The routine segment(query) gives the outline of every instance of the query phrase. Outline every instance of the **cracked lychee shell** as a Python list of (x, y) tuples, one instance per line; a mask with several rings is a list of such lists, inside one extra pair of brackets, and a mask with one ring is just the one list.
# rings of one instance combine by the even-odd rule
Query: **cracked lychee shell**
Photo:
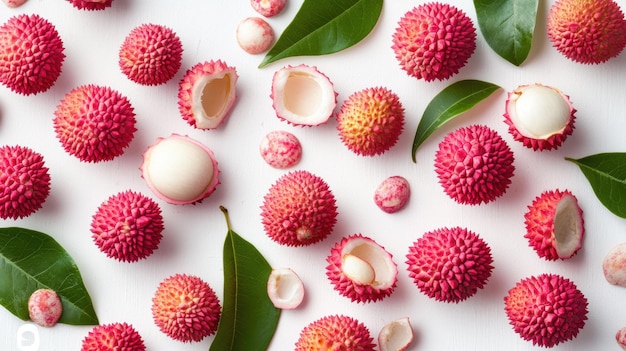
[(343, 315), (328, 315), (308, 324), (301, 332), (299, 338), (296, 343), (294, 351), (318, 351), (339, 350), (362, 351), (372, 351), (376, 349), (373, 339), (368, 328), (361, 322), (355, 318)]
[(524, 146), (535, 150), (551, 150), (559, 148), (568, 136), (572, 134), (575, 126), (575, 116), (576, 110), (570, 101), (568, 96), (558, 89), (549, 86), (538, 84), (522, 85), (508, 93), (504, 122), (509, 126), (508, 131), (516, 141), (522, 142)]
[(493, 269), (493, 259), (489, 245), (475, 233), (465, 228), (455, 227), (451, 228), (440, 228), (427, 232), (410, 246), (406, 259), (409, 275), (422, 293), (438, 301), (457, 303), (473, 296), (487, 284)]
[(99, 325), (92, 328), (82, 342), (81, 351), (98, 351), (109, 350), (132, 351), (145, 351), (146, 349), (144, 342), (141, 336), (131, 324), (125, 323), (118, 323), (114, 323)]
[(568, 190), (555, 189), (544, 192), (533, 200), (524, 217), (526, 229), (525, 237), (528, 241), (530, 246), (536, 251), (539, 256), (547, 260), (568, 259), (575, 255), (582, 246), (584, 234), (584, 223), (582, 210), (578, 204), (577, 198)]
[(378, 301), (392, 294), (397, 284), (397, 275), (398, 271), (396, 263), (392, 259), (392, 255), (372, 239), (361, 234), (354, 234), (344, 238), (333, 247), (327, 259), (326, 275), (335, 288), (340, 294), (358, 302), (369, 302)]
[(262, 224), (267, 235), (277, 243), (288, 246), (307, 246), (321, 241), (331, 234), (337, 220), (337, 211), (336, 200), (327, 183), (320, 177), (308, 171), (298, 170), (284, 174), (271, 186), (264, 197), (261, 212)]
[(557, 274), (542, 274), (537, 276), (531, 276), (518, 281), (514, 287), (510, 289), (504, 299), (506, 314), (513, 329), (523, 340), (531, 341), (535, 345), (548, 348), (573, 339), (585, 325), (587, 318), (587, 300), (583, 294), (572, 281)]

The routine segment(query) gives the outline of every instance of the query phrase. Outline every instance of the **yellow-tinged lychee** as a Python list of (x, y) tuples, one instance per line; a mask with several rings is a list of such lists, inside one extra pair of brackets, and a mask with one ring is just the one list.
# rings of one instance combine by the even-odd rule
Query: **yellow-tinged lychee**
[(111, 323), (93, 327), (86, 337), (82, 341), (81, 351), (145, 351), (146, 349), (144, 342), (141, 336), (133, 326), (127, 323)]
[(300, 336), (295, 345), (294, 351), (327, 351), (331, 350), (342, 351), (371, 351), (375, 350), (375, 344), (368, 328), (361, 322), (354, 318), (343, 315), (330, 315), (321, 318), (309, 324), (301, 331)]

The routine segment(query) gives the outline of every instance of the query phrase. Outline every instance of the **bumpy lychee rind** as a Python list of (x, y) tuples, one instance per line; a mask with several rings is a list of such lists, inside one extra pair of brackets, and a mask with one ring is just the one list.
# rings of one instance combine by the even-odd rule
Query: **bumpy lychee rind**
[(129, 100), (120, 93), (108, 87), (89, 84), (80, 86), (67, 93), (57, 107), (54, 113), (55, 117), (53, 123), (57, 138), (67, 152), (82, 161), (94, 163), (111, 160), (123, 154), (125, 149), (129, 146), (134, 137), (136, 121), (134, 109)]
[[(504, 117), (504, 121), (508, 126), (508, 130), (515, 140), (521, 142), (526, 147), (531, 148), (536, 151), (558, 149), (575, 128), (576, 110), (570, 101), (568, 96), (558, 89), (538, 84), (532, 85), (521, 85), (514, 90), (508, 93)], [(519, 114), (523, 112), (517, 106), (518, 102), (527, 103), (531, 103), (528, 98), (527, 102), (521, 97), (525, 94), (536, 88), (543, 90), (549, 89), (553, 92), (549, 94), (532, 94), (536, 97), (542, 95), (546, 98), (531, 98), (534, 102), (535, 106), (528, 106), (523, 108), (527, 111), (538, 112), (535, 116), (528, 117), (536, 120), (544, 120), (549, 118), (562, 120), (554, 123), (559, 124), (558, 129), (553, 130), (546, 134), (539, 135), (530, 130), (520, 122)], [(549, 112), (558, 110), (564, 113), (565, 107), (569, 110), (566, 115), (560, 116)], [(555, 99), (555, 96), (560, 96), (562, 99)]]
[(330, 315), (321, 318), (307, 325), (301, 332), (299, 338), (296, 343), (294, 351), (316, 351), (339, 350), (362, 351), (371, 351), (375, 350), (375, 344), (369, 330), (363, 323), (352, 317), (341, 315)]
[(551, 6), (547, 23), (548, 36), (554, 47), (563, 55), (572, 61), (584, 64), (600, 64), (619, 55), (626, 46), (626, 21), (623, 13), (618, 3), (612, 0), (559, 0)]
[(465, 228), (454, 227), (452, 228), (440, 228), (426, 233), (410, 246), (406, 259), (409, 275), (422, 293), (438, 301), (456, 303), (467, 299), (474, 295), (487, 284), (493, 269), (493, 259), (489, 245), (475, 233)]
[(238, 77), (235, 67), (229, 66), (221, 60), (212, 60), (195, 64), (187, 71), (179, 84), (178, 97), (178, 108), (183, 119), (190, 125), (199, 129), (215, 129), (224, 122), (230, 113), (237, 98), (236, 85)]
[(509, 187), (515, 169), (513, 153), (505, 141), (496, 131), (486, 126), (478, 125), (473, 125), (466, 127), (462, 127), (450, 133), (440, 142), (435, 159), (435, 168), (440, 184), (444, 190), (452, 199), (461, 204), (477, 205), (490, 202), (503, 195)]
[(507, 317), (515, 332), (519, 334), (524, 340), (531, 341), (535, 346), (550, 347), (575, 338), (584, 326), (587, 319), (587, 300), (583, 294), (572, 281), (557, 274), (543, 274), (522, 279), (510, 290), (504, 299)]
[(113, 0), (67, 0), (76, 8), (80, 10), (95, 11), (103, 10), (109, 7), (111, 7)]
[(23, 95), (32, 95), (47, 91), (54, 85), (61, 73), (65, 57), (63, 43), (54, 25), (46, 19), (36, 14), (23, 14), (12, 17), (0, 27), (0, 82), (14, 92)]
[(26, 217), (41, 209), (43, 205), (50, 193), (50, 185), (51, 179), (48, 168), (45, 165), (44, 159), (42, 155), (27, 147), (17, 145), (15, 146), (4, 146), (0, 147), (0, 218), (5, 219), (16, 219)]
[(331, 234), (337, 220), (337, 212), (336, 199), (327, 183), (320, 177), (308, 171), (302, 170), (296, 170), (283, 175), (270, 187), (264, 198), (261, 208), (261, 217), (265, 232), (271, 239), (280, 244), (288, 246), (307, 246), (321, 241)]
[(101, 351), (105, 350), (128, 351), (145, 351), (146, 349), (143, 339), (133, 326), (127, 323), (113, 323), (94, 326), (82, 342), (81, 351)]
[(345, 100), (336, 116), (338, 130), (341, 141), (353, 152), (359, 155), (370, 156), (382, 154), (392, 148), (397, 142), (403, 130), (404, 124), (404, 109), (396, 93), (385, 87), (372, 87), (354, 93)]
[(215, 292), (208, 284), (199, 277), (183, 274), (177, 274), (163, 280), (159, 285), (152, 300), (152, 314), (155, 323), (162, 332), (175, 340), (186, 342), (197, 342), (216, 332), (221, 314), (221, 305)]
[(582, 246), (584, 234), (584, 223), (582, 210), (578, 205), (576, 197), (568, 190), (561, 190), (557, 189), (546, 191), (535, 198), (525, 214), (526, 238), (531, 246), (537, 253), (541, 257), (551, 261), (570, 258), (576, 254)]
[(156, 202), (142, 194), (128, 190), (112, 196), (100, 205), (92, 218), (91, 226), (92, 238), (97, 247), (109, 257), (125, 262), (134, 262), (148, 257), (157, 249), (162, 238), (162, 233), (164, 229), (164, 224), (160, 207)]
[(393, 36), (393, 43), (392, 48), (401, 67), (409, 75), (427, 81), (439, 80), (443, 81), (458, 73), (465, 65), (476, 49), (476, 29), (471, 20), (463, 11), (452, 5), (435, 2), (428, 2), (420, 5), (407, 12), (400, 20)]
[(139, 84), (146, 85), (158, 85), (163, 84), (172, 79), (181, 67), (181, 63), (183, 50), (181, 41), (174, 31), (166, 26), (151, 23), (149, 24), (143, 24), (135, 28), (129, 33), (120, 47), (119, 56), (119, 65), (122, 72), (131, 80)]
[[(392, 294), (397, 285), (397, 265), (392, 259), (392, 255), (372, 239), (361, 234), (355, 234), (345, 237), (332, 248), (327, 259), (326, 275), (335, 288), (340, 294), (349, 298), (353, 301), (365, 303), (379, 301)], [(372, 282), (361, 282), (351, 277), (350, 273), (346, 272), (344, 267), (345, 257), (349, 255), (355, 256), (371, 267), (374, 273)]]

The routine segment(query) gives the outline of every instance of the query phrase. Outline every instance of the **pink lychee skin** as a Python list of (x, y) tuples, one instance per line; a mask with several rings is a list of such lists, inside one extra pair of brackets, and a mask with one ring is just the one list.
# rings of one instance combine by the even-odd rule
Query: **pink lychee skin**
[(403, 176), (391, 176), (384, 180), (377, 188), (374, 195), (374, 200), (377, 206), (386, 213), (394, 213), (405, 207), (409, 200), (410, 196), (410, 187), (408, 182)]
[(102, 351), (106, 350), (133, 351), (145, 351), (146, 349), (143, 339), (133, 326), (127, 323), (110, 323), (112, 324), (99, 325), (95, 326), (82, 341), (82, 346), (80, 351)]
[(271, 166), (275, 168), (282, 169), (288, 168), (294, 166), (300, 161), (302, 154), (302, 147), (300, 142), (296, 136), (286, 131), (280, 130), (268, 132), (261, 141), (260, 146), (260, 153), (263, 159)]
[(626, 243), (621, 243), (610, 250), (603, 260), (602, 267), (605, 278), (610, 284), (618, 286), (626, 287)]
[(250, 0), (250, 5), (251, 3), (252, 8), (260, 14), (266, 17), (270, 17), (274, 16), (278, 14), (285, 8), (287, 0)]
[(111, 7), (113, 0), (67, 0), (77, 9), (90, 11), (97, 10), (103, 10), (108, 7)]
[(616, 341), (621, 348), (626, 351), (626, 327), (623, 327), (617, 331), (615, 338), (616, 338)]
[(274, 42), (275, 36), (273, 29), (266, 21), (258, 17), (248, 17), (239, 23), (236, 32), (237, 41), (240, 47), (246, 52), (250, 54), (259, 54), (268, 50)]
[(43, 327), (51, 327), (55, 325), (61, 317), (63, 309), (61, 300), (60, 299), (56, 292), (50, 289), (38, 289), (32, 293), (28, 301), (28, 305), (29, 315), (32, 321), (36, 324)]
[(10, 8), (15, 8), (20, 6), (24, 4), (27, 0), (3, 0), (4, 3)]

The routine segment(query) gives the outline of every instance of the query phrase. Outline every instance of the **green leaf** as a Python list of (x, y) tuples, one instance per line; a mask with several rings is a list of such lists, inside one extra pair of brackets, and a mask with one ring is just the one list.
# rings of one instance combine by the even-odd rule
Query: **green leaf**
[(305, 0), (294, 18), (268, 52), (259, 66), (259, 68), (286, 57), (311, 55), (321, 55), (333, 53), (343, 50), (356, 44), (367, 36), (376, 25), (382, 10), (383, 0)]
[(220, 207), (224, 214), (228, 225), (228, 232), (225, 240), (223, 252), (224, 276), (224, 296), (223, 311), (215, 338), (210, 347), (210, 351), (229, 351), (233, 350), (260, 351), (266, 350), (276, 330), (281, 310), (274, 306), (267, 293), (267, 284), (272, 268), (259, 251), (250, 243), (234, 232), (231, 228), (228, 212), (224, 207)]
[(416, 162), (415, 154), (418, 148), (430, 135), (447, 122), (464, 112), (468, 110), (500, 88), (498, 85), (478, 80), (462, 80), (451, 84), (433, 98), (426, 108), (417, 128), (412, 147), (412, 161)]
[(521, 65), (526, 59), (531, 48), (534, 29), (535, 30), (538, 7), (538, 0), (474, 0), (474, 5), (480, 30), (489, 46), (499, 55), (511, 63), (517, 66)]
[(94, 310), (91, 299), (85, 287), (80, 273), (74, 261), (61, 245), (50, 236), (44, 233), (24, 228), (12, 227), (8, 228), (0, 228), (0, 304), (20, 319), (29, 320), (28, 305), (28, 299), (35, 290), (42, 288), (47, 288), (55, 291), (60, 297), (63, 307), (63, 314), (58, 322), (75, 325), (98, 325), (98, 319)]
[(596, 196), (603, 205), (613, 213), (619, 217), (626, 218), (626, 153), (600, 153), (578, 159), (574, 159), (566, 157), (565, 159), (579, 166), (582, 172), (589, 182)]

